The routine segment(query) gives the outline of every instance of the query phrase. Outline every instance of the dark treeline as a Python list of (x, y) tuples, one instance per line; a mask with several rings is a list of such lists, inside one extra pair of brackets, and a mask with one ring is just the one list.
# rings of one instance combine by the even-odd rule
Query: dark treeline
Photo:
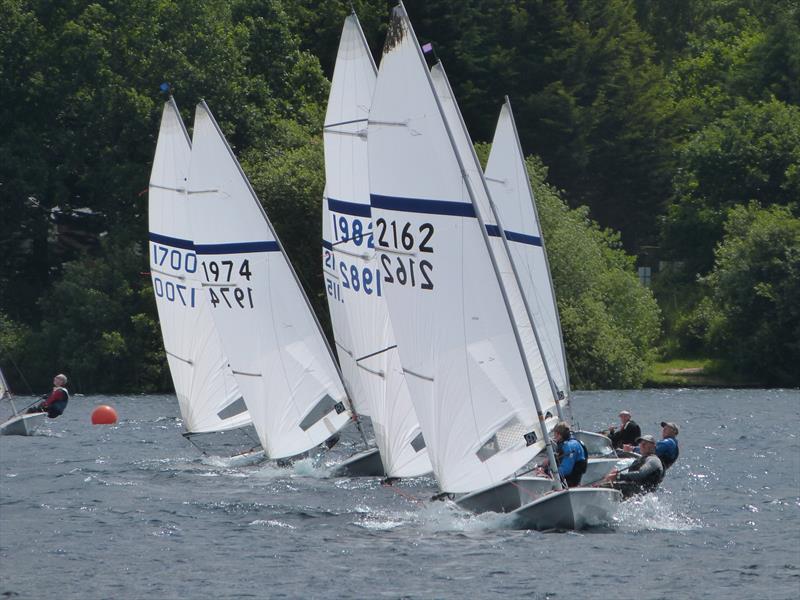
[[(554, 274), (573, 381), (577, 386), (634, 387), (643, 384), (645, 367), (657, 356), (713, 356), (745, 382), (797, 386), (800, 340), (800, 10), (793, 0), (410, 0), (405, 4), (422, 42), (431, 41), (444, 63), (475, 141), (490, 141), (503, 96), (511, 96), (537, 197)], [(339, 33), (351, 3), (338, 0), (134, 0), (101, 2), (0, 0), (0, 339), (0, 362), (19, 392), (27, 392), (12, 362), (38, 387), (56, 370), (69, 372), (79, 391), (145, 391), (170, 388), (147, 270), (147, 186), (162, 102), (159, 84), (168, 81), (190, 129), (194, 104), (203, 97), (213, 110), (274, 223), (321, 317), (327, 318), (319, 267), (319, 207), (324, 183), (321, 126)], [(375, 55), (379, 57), (390, 2), (353, 1)], [(639, 285), (636, 263), (652, 268), (651, 289)]]

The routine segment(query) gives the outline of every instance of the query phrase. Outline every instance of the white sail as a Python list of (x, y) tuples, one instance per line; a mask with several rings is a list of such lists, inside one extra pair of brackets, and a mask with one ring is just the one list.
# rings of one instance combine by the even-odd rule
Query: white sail
[(428, 70), (402, 4), (393, 10), (369, 119), (369, 167), (373, 229), (383, 280), (383, 289), (394, 325), (400, 358), (440, 488), (447, 492), (467, 492), (496, 483), (514, 473), (541, 449), (541, 433), (513, 327), (469, 191), (469, 180), (463, 177), (456, 148), (452, 143), (430, 81)]
[(564, 393), (566, 399), (569, 392), (569, 381), (557, 307), (553, 287), (534, 199), (510, 104), (507, 100), (500, 113), (486, 170), (486, 180), (500, 220), (504, 227), (513, 259), (519, 275), (523, 291), (528, 301), (547, 365), (558, 390)]
[(359, 415), (370, 416), (370, 408), (366, 395), (361, 386), (351, 335), (344, 303), (344, 297), (337, 259), (339, 253), (335, 253), (331, 240), (335, 238), (334, 229), (338, 227), (337, 216), (328, 210), (328, 195), (326, 190), (322, 200), (322, 265), (323, 277), (337, 354), (344, 384), (351, 401)]
[(274, 459), (298, 455), (321, 443), (349, 422), (351, 413), (343, 385), (331, 354), (308, 301), (260, 203), (205, 103), (200, 103), (196, 110), (189, 181), (190, 217), (199, 264), (198, 269), (224, 349), (267, 456)]
[[(476, 205), (483, 219), (502, 280), (525, 351), (525, 356), (534, 381), (540, 405), (548, 419), (548, 425), (551, 430), (557, 422), (557, 412), (555, 398), (533, 326), (529, 317), (520, 282), (515, 273), (509, 248), (501, 236), (501, 232), (486, 182), (471, 139), (441, 62), (437, 62), (431, 69), (431, 76), (435, 92), (438, 97), (458, 151), (462, 159), (465, 176), (469, 179)], [(523, 397), (526, 407), (530, 400)]]
[(323, 267), (334, 329), (343, 372), (357, 409), (370, 415), (386, 475), (392, 477), (408, 477), (430, 472), (431, 468), (421, 431), (400, 364), (388, 311), (382, 292), (381, 267), (375, 255), (370, 206), (366, 128), (376, 77), (376, 69), (356, 15), (352, 13), (345, 21), (333, 76), (324, 129), (326, 177), (326, 196), (323, 207)]
[(191, 150), (190, 141), (174, 101), (170, 99), (164, 107), (149, 188), (149, 262), (165, 350), (181, 413), (187, 432), (196, 433), (226, 430), (250, 424), (250, 418), (232, 374), (222, 353), (220, 342), (202, 290), (196, 278), (198, 263), (189, 226), (186, 188)]
[(0, 399), (5, 399), (6, 397), (11, 395), (9, 386), (1, 369), (0, 370)]

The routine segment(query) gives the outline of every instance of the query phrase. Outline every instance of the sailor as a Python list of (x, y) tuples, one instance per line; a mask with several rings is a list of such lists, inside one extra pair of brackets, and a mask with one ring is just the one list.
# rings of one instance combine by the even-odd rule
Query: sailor
[(65, 410), (69, 400), (69, 394), (66, 388), (68, 378), (63, 374), (57, 374), (53, 380), (53, 389), (43, 402), (29, 409), (27, 413), (46, 412), (51, 419), (60, 416)]
[(553, 428), (553, 435), (554, 439), (557, 444), (557, 458), (559, 475), (564, 479), (569, 487), (573, 487), (579, 485), (582, 476), (586, 471), (588, 463), (588, 453), (583, 443), (573, 437), (569, 426), (564, 422), (560, 422)]
[[(677, 425), (672, 422), (661, 422), (662, 432), (662, 439), (656, 443), (655, 452), (661, 461), (665, 472), (679, 458), (679, 447), (676, 437), (679, 431)], [(640, 453), (640, 447), (625, 445), (624, 450)]]
[(634, 444), (637, 439), (641, 436), (641, 431), (639, 426), (631, 417), (631, 413), (627, 410), (623, 410), (618, 414), (621, 425), (619, 429), (614, 426), (609, 427), (609, 436), (612, 442), (613, 447), (620, 450), (626, 444)]
[(614, 469), (604, 478), (604, 482), (611, 482), (614, 488), (620, 490), (625, 498), (629, 497), (635, 494), (652, 492), (657, 488), (664, 476), (664, 466), (656, 454), (656, 442), (654, 437), (650, 435), (645, 435), (637, 438), (641, 456), (624, 472)]

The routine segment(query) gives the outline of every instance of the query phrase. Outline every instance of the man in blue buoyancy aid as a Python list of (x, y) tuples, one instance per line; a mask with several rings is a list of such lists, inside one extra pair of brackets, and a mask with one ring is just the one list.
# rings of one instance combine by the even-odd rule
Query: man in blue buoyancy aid
[[(656, 443), (655, 449), (655, 453), (661, 461), (665, 472), (679, 458), (679, 447), (676, 437), (679, 431), (677, 425), (672, 422), (661, 422), (662, 432), (662, 439)], [(624, 450), (640, 453), (639, 446), (626, 446)]]
[(51, 419), (60, 416), (65, 410), (69, 400), (69, 395), (66, 386), (68, 381), (66, 375), (62, 374), (57, 374), (53, 380), (53, 389), (43, 402), (29, 409), (27, 413), (46, 412)]
[(553, 437), (557, 444), (557, 457), (559, 475), (564, 479), (569, 487), (579, 486), (582, 476), (586, 471), (588, 463), (588, 453), (583, 443), (573, 437), (569, 427), (565, 422), (560, 422), (553, 428)]

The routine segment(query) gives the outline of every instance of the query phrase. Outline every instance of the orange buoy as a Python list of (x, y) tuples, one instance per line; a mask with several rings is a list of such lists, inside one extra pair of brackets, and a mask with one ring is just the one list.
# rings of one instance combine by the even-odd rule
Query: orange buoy
[(106, 425), (115, 424), (118, 419), (117, 411), (112, 407), (108, 405), (99, 405), (92, 411), (91, 418), (92, 424), (97, 425)]

